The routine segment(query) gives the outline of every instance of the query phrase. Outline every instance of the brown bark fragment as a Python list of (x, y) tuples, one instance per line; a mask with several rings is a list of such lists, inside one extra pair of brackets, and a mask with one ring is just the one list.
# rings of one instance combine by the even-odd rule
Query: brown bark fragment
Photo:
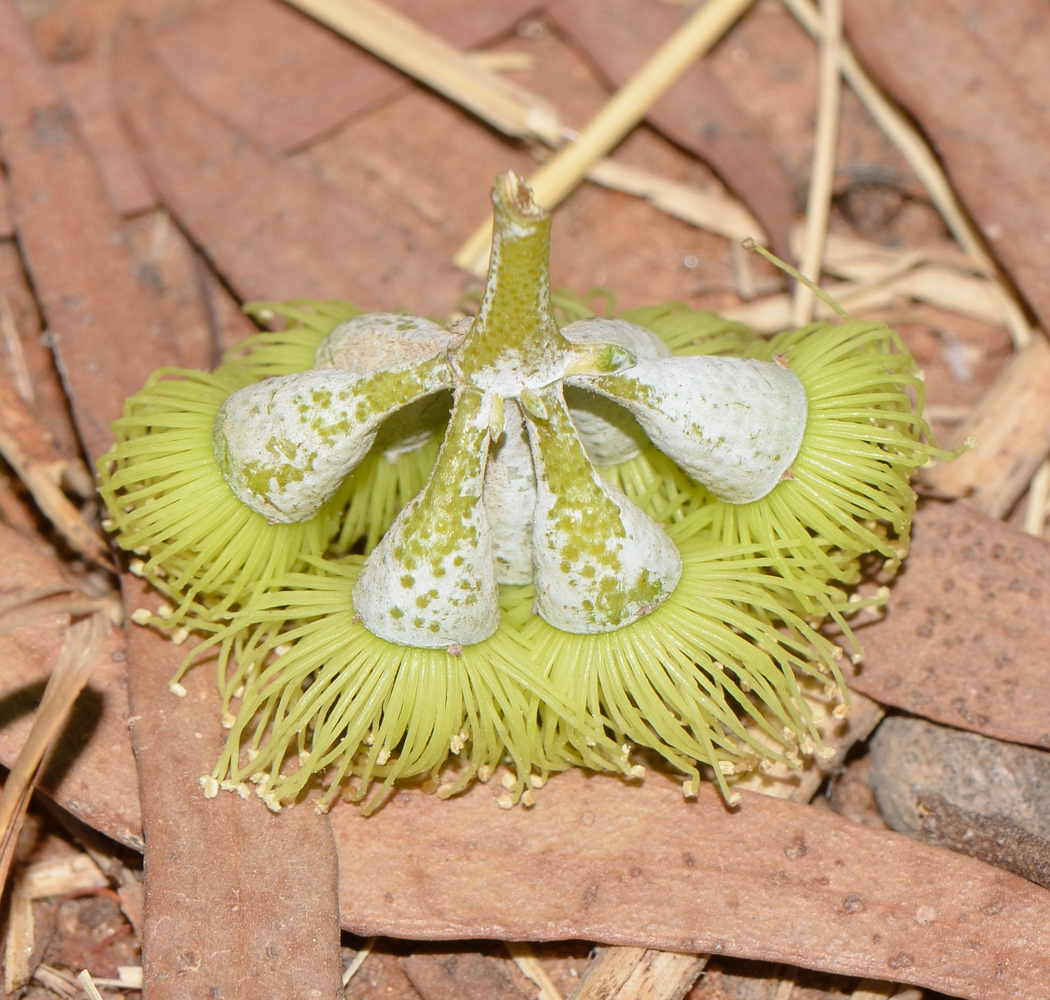
[(892, 833), (873, 831), (801, 805), (748, 794), (738, 812), (727, 811), (712, 786), (703, 786), (698, 800), (686, 801), (677, 785), (652, 775), (639, 787), (626, 788), (617, 780), (570, 772), (550, 780), (532, 809), (499, 810), (490, 789), (481, 786), (450, 802), (406, 790), (367, 820), (348, 808), (337, 808), (331, 817), (342, 864), (341, 895), (344, 924), (356, 933), (435, 938), (480, 937), (532, 940), (574, 938), (668, 950), (742, 955), (850, 975), (893, 979), (983, 1000), (1030, 995), (1030, 984), (1050, 980), (1050, 893), (1013, 875)]
[(1045, 683), (1048, 603), (1050, 599), (1050, 545), (989, 518), (965, 504), (927, 503), (922, 506), (914, 522), (912, 549), (893, 588), (884, 620), (856, 631), (865, 657), (850, 685), (877, 700), (952, 726), (1011, 741), (1050, 747), (1050, 691)]
[[(849, 41), (878, 80), (922, 125), (942, 159), (953, 184), (999, 258), (1045, 327), (1050, 329), (1050, 273), (1044, 265), (1050, 240), (1050, 205), (1046, 198), (1045, 164), (1050, 158), (1050, 104), (1045, 69), (1047, 11), (1041, 0), (1013, 0), (1008, 4), (977, 4), (969, 0), (848, 0), (843, 9)], [(1026, 39), (1019, 61), (1017, 39)]]
[(996, 518), (1004, 518), (1028, 488), (1034, 473), (1050, 451), (1050, 345), (1044, 336), (1037, 336), (1007, 364), (991, 387), (953, 437), (953, 445), (961, 445), (969, 436), (977, 440), (977, 446), (954, 461), (939, 463), (926, 473), (928, 481), (937, 489), (951, 495), (965, 498), (984, 513)]

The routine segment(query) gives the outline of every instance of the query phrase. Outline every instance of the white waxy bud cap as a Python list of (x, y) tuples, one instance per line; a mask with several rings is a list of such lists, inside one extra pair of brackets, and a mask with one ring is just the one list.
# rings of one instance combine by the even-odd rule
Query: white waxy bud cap
[[(591, 461), (600, 466), (621, 463), (637, 456), (646, 442), (645, 435), (631, 414), (616, 402), (582, 387), (566, 387), (565, 397), (581, 441)], [(628, 350), (635, 358), (653, 360), (671, 356), (671, 351), (659, 336), (647, 329), (620, 319), (595, 317), (569, 324), (561, 330), (566, 339), (577, 345), (615, 344)]]
[(353, 591), (354, 609), (371, 633), (396, 644), (428, 648), (469, 645), (487, 639), (499, 626), (500, 608), (491, 535), (482, 494), (494, 398), (468, 389), (456, 401), (448, 436), (426, 487), (402, 512), (366, 560)]
[(501, 584), (518, 585), (530, 583), (533, 578), (532, 546), (533, 514), (536, 504), (536, 478), (521, 410), (514, 400), (505, 400), (504, 405), (504, 425), (502, 437), (492, 443), (484, 483), (484, 498), (496, 561), (497, 580)]
[(315, 354), (314, 369), (337, 368), (364, 376), (394, 367), (401, 367), (441, 355), (461, 343), (466, 331), (463, 326), (449, 330), (426, 318), (394, 313), (365, 313), (337, 326), (322, 341)]
[(341, 369), (312, 370), (265, 380), (233, 393), (218, 410), (213, 431), (213, 445), (218, 465), (235, 495), (250, 508), (273, 522), (298, 522), (310, 519), (339, 487), (345, 477), (368, 454), (383, 420), (404, 406), (452, 384), (450, 372), (443, 356), (408, 367), (361, 376)]
[(530, 419), (527, 425), (537, 477), (538, 494), (533, 533), (533, 552), (538, 612), (549, 624), (564, 631), (581, 634), (595, 634), (621, 627), (654, 610), (672, 593), (682, 574), (681, 554), (662, 529), (624, 495), (601, 481), (587, 460), (558, 388), (546, 389), (535, 407), (531, 392), (521, 397)]
[(615, 398), (634, 415), (652, 442), (692, 477), (721, 499), (738, 504), (763, 498), (776, 486), (798, 453), (806, 425), (808, 402), (804, 388), (795, 374), (779, 363), (707, 356), (694, 356), (660, 360), (640, 360), (633, 368), (613, 375), (573, 376), (569, 381)]

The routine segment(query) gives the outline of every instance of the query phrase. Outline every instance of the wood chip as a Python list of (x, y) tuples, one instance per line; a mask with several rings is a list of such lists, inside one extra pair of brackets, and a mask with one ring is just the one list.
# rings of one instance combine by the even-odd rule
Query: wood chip
[(940, 463), (927, 473), (929, 482), (937, 489), (951, 495), (967, 498), (972, 505), (997, 518), (1005, 517), (1028, 488), (1031, 479), (1050, 451), (1050, 343), (1040, 335), (1030, 341), (1003, 369), (993, 385), (967, 419), (956, 428), (952, 443), (958, 445), (969, 438), (976, 439), (977, 447), (952, 462)]
[(600, 950), (569, 1000), (647, 1000), (658, 997), (662, 1000), (680, 1000), (691, 988), (706, 965), (707, 957), (695, 955), (636, 948), (608, 948)]
[(74, 854), (51, 859), (28, 866), (18, 875), (22, 890), (32, 899), (62, 895), (88, 889), (108, 887), (108, 879), (90, 856), (86, 854)]

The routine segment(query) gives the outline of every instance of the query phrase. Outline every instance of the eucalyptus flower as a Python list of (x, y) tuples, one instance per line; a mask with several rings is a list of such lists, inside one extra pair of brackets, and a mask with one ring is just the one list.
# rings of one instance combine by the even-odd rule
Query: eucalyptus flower
[(205, 789), (257, 787), (271, 807), (296, 799), (319, 773), (326, 776), (325, 806), (347, 786), (360, 799), (372, 785), (429, 776), (445, 796), (508, 762), (515, 773), (506, 801), (526, 796), (553, 771), (576, 765), (639, 775), (638, 749), (652, 749), (684, 774), (690, 790), (707, 764), (731, 801), (727, 777), (775, 759), (795, 764), (808, 752), (826, 752), (798, 678), (813, 678), (846, 701), (839, 648), (816, 629), (829, 616), (845, 633), (861, 556), (879, 552), (892, 570), (904, 553), (915, 500), (908, 476), (935, 455), (922, 415), (922, 382), (898, 337), (881, 323), (816, 324), (766, 341), (714, 317), (673, 306), (598, 317), (563, 295), (559, 323), (548, 282), (550, 219), (512, 173), (494, 185), (495, 225), (489, 277), (475, 317), (449, 324), (393, 313), (362, 314), (334, 303), (273, 306), (290, 328), (253, 338), (212, 373), (161, 372), (128, 404), (112, 454), (102, 461), (103, 494), (123, 547), (142, 550), (141, 571), (179, 603), (166, 620), (212, 634), (183, 667), (215, 654), (230, 742)]

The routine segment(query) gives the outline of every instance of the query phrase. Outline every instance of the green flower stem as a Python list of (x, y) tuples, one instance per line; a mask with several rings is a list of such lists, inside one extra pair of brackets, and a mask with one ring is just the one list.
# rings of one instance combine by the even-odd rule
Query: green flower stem
[(453, 366), (463, 378), (481, 385), (496, 380), (503, 383), (503, 395), (517, 395), (513, 382), (542, 386), (560, 376), (556, 366), (571, 347), (557, 326), (550, 301), (549, 262), (551, 217), (534, 202), (530, 192), (512, 172), (498, 177), (493, 189), (494, 231), (488, 278), (479, 310), (466, 341), (452, 353)]

